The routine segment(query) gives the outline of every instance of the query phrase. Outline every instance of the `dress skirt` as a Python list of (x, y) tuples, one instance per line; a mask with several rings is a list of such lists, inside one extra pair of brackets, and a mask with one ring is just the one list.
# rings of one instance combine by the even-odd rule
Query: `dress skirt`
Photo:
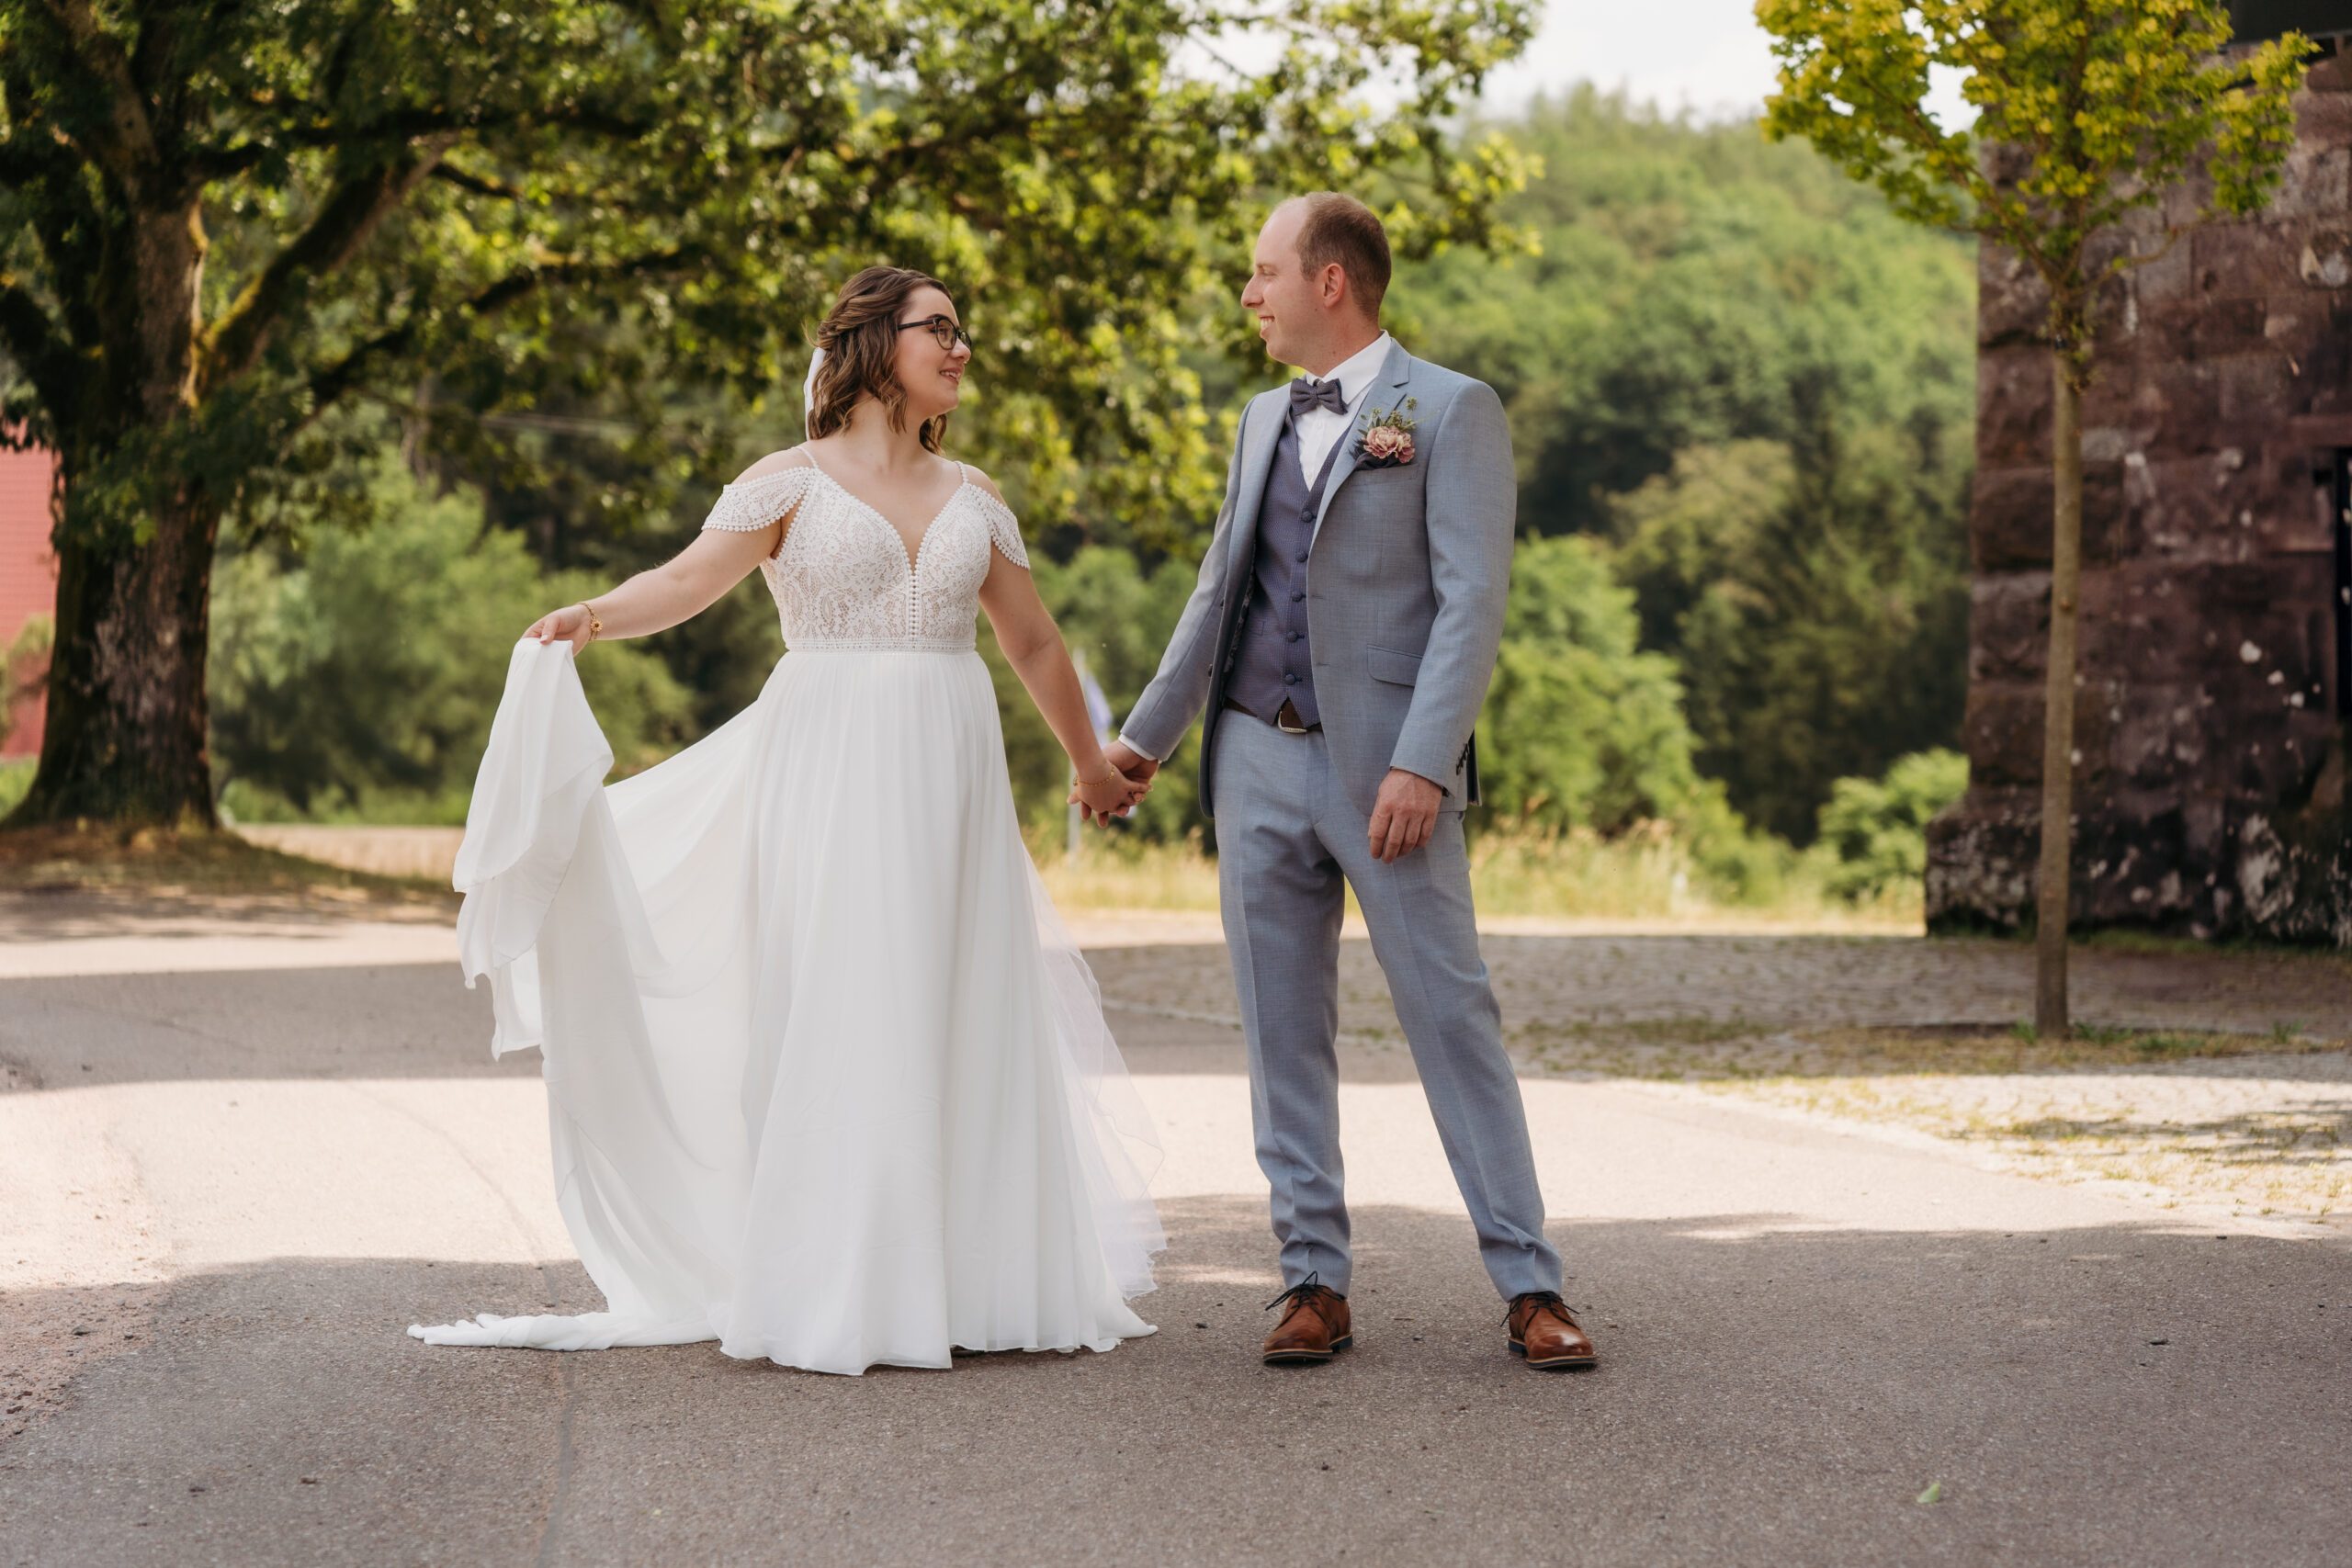
[(1166, 1245), (1148, 1189), (1160, 1149), (1107, 1027), (1092, 975), (1048, 899), (1019, 831), (990, 676), (968, 644), (797, 646), (780, 660), (755, 703), (690, 747), (606, 788), (611, 752), (589, 711), (568, 643), (517, 643), (455, 870), (465, 983), (492, 978), (494, 1052), (541, 1047), (559, 1209), (607, 1310), (579, 1315), (498, 1316), (409, 1331), (433, 1343), (579, 1349), (716, 1339), (724, 1354), (847, 1374), (878, 1364), (948, 1367), (952, 1350), (1104, 1349), (1151, 1330), (1127, 1302), (1152, 1288), (1151, 1254)]

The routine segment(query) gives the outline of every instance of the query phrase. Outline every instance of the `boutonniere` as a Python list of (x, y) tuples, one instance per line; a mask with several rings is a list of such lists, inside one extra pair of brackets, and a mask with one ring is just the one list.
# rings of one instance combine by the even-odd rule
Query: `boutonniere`
[(1407, 415), (1417, 404), (1417, 399), (1408, 396), (1401, 405), (1390, 410), (1368, 410), (1368, 423), (1358, 438), (1354, 451), (1360, 466), (1377, 468), (1407, 465), (1414, 461), (1415, 450), (1412, 433), (1418, 423)]

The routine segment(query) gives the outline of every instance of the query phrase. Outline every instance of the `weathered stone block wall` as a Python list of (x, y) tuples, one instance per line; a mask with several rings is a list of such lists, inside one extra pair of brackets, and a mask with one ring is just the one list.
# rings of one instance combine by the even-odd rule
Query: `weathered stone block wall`
[[(2086, 482), (2075, 788), (2075, 919), (2081, 925), (2131, 923), (2200, 935), (2249, 932), (2352, 945), (2352, 843), (2344, 804), (2346, 728), (2335, 716), (2335, 604), (2332, 522), (2314, 465), (2352, 442), (2352, 56), (2321, 61), (2297, 102), (2300, 138), (2274, 201), (2251, 220), (2198, 226), (2112, 286), (2101, 301), (2097, 376), (2084, 406)], [(1930, 828), (1928, 919), (1936, 928), (2023, 925), (2032, 918), (2052, 522), (2050, 357), (2042, 335), (2045, 293), (2012, 254), (1988, 245), (1980, 257), (1977, 466), (1971, 525), (1974, 573), (1965, 746), (1972, 763), (1968, 795)], [(2116, 242), (2155, 253), (2166, 224), (2190, 221), (2207, 193), (2187, 187)]]

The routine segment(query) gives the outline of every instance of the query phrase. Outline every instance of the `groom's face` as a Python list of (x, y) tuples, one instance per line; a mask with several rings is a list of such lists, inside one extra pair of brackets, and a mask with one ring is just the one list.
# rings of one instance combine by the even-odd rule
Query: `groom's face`
[(1304, 209), (1287, 207), (1275, 209), (1260, 232), (1253, 254), (1250, 277), (1242, 293), (1241, 303), (1257, 316), (1261, 336), (1272, 356), (1282, 364), (1298, 364), (1298, 344), (1316, 333), (1324, 312), (1318, 292), (1306, 274), (1298, 251), (1305, 219)]

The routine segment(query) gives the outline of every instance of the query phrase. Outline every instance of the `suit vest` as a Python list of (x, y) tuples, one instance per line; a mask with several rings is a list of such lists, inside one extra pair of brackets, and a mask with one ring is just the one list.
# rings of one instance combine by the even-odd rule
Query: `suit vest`
[(1250, 595), (1238, 637), (1238, 649), (1226, 693), (1271, 724), (1285, 697), (1292, 702), (1305, 725), (1320, 722), (1313, 685), (1306, 599), (1308, 553), (1322, 498), (1346, 435), (1336, 441), (1311, 485), (1302, 475), (1295, 423), (1286, 412), (1256, 522)]

